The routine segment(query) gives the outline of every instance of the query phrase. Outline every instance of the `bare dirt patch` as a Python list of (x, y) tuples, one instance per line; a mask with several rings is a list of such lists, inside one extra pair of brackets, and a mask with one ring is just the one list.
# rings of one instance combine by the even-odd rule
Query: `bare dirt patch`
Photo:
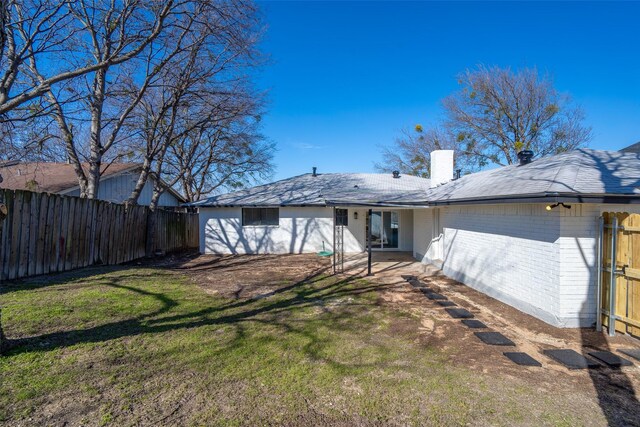
[(217, 294), (224, 298), (243, 299), (268, 297), (274, 291), (284, 286), (300, 282), (318, 275), (331, 273), (331, 258), (320, 257), (314, 254), (273, 255), (269, 254), (257, 255), (213, 255), (179, 254), (164, 258), (155, 262), (149, 261), (152, 265), (166, 268), (183, 273), (196, 284), (210, 294)]
[[(429, 299), (418, 289), (403, 281), (396, 281), (381, 288), (381, 301), (398, 309), (408, 311), (419, 317), (422, 325), (420, 332), (425, 342), (446, 352), (451, 362), (477, 371), (507, 379), (518, 379), (537, 389), (542, 393), (560, 393), (573, 396), (573, 404), (593, 408), (599, 406), (610, 425), (640, 425), (640, 368), (635, 360), (635, 366), (615, 369), (604, 366), (597, 369), (572, 371), (545, 356), (542, 351), (546, 349), (561, 348), (572, 349), (584, 355), (593, 350), (607, 350), (615, 353), (618, 348), (640, 347), (638, 340), (625, 336), (609, 337), (590, 328), (557, 328), (440, 274), (419, 277), (421, 282), (433, 290), (444, 295), (459, 306), (468, 310), (488, 326), (488, 330), (500, 332), (516, 343), (516, 347), (489, 346), (483, 343), (472, 333), (478, 330), (468, 328), (459, 320), (451, 318), (441, 306)], [(521, 351), (527, 353), (543, 364), (542, 368), (517, 366), (503, 355), (504, 351)]]

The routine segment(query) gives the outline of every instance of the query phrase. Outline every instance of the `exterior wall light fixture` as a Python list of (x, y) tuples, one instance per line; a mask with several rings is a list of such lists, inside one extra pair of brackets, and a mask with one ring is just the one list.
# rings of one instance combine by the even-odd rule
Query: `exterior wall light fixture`
[(545, 209), (548, 211), (549, 211), (559, 206), (561, 206), (567, 209), (571, 209), (571, 205), (567, 205), (561, 202), (560, 203), (556, 203), (549, 205), (547, 205)]

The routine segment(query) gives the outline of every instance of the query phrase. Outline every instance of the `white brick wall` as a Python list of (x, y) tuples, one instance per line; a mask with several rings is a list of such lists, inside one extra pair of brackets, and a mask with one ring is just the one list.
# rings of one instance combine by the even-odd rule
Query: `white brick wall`
[(414, 221), (413, 216), (413, 210), (399, 210), (399, 248), (397, 248), (401, 251), (405, 251), (412, 252), (414, 244), (413, 241), (413, 225)]
[(563, 321), (557, 318), (559, 311), (559, 248), (556, 243), (560, 236), (559, 210), (546, 211), (543, 205), (505, 204), (489, 206), (454, 206), (440, 208), (440, 222), (444, 236), (442, 262), (443, 271), (448, 275), (511, 305), (554, 324), (559, 324)]
[[(596, 294), (597, 219), (604, 211), (640, 212), (640, 207), (631, 205), (615, 205), (573, 204), (571, 209), (557, 208), (546, 212), (544, 204), (504, 204), (481, 206), (453, 206), (440, 208), (440, 221), (444, 235), (443, 271), (451, 277), (554, 325), (565, 327), (590, 326), (595, 322)], [(423, 213), (415, 216), (424, 222)]]
[(429, 258), (427, 255), (433, 236), (433, 229), (432, 231), (433, 224), (432, 209), (415, 209), (413, 215), (413, 256), (422, 261), (426, 256), (428, 260)]

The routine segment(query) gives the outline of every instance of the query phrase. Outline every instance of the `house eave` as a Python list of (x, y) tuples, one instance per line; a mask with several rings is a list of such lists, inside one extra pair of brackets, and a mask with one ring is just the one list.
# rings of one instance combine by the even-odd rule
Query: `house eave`
[(357, 201), (349, 200), (347, 201), (327, 201), (327, 206), (345, 206), (368, 207), (385, 207), (408, 208), (427, 208), (429, 207), (425, 202), (420, 203), (410, 202), (396, 202), (374, 201)]
[(544, 193), (540, 194), (532, 194), (508, 196), (503, 196), (476, 198), (428, 201), (429, 206), (471, 205), (507, 204), (512, 203), (557, 203), (561, 202), (568, 203), (618, 204), (636, 204), (640, 203), (640, 194), (587, 194), (565, 193)]
[(197, 202), (193, 203), (186, 203), (181, 206), (200, 208), (272, 208), (295, 207), (327, 207), (327, 204), (313, 204), (309, 203), (305, 204), (199, 204)]
[(385, 207), (408, 208), (428, 208), (427, 204), (418, 204), (411, 202), (387, 202), (365, 201), (328, 201), (325, 203), (320, 204), (316, 203), (294, 204), (203, 204), (191, 203), (183, 204), (183, 206), (187, 206), (199, 208), (283, 208), (290, 207), (294, 208), (307, 207), (339, 207), (343, 206), (364, 207)]

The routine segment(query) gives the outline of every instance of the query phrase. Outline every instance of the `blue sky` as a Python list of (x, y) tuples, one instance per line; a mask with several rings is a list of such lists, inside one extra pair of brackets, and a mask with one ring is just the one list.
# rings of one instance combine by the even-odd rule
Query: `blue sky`
[(637, 27), (640, 16), (640, 3), (460, 2), (448, 3), (420, 2), (269, 2), (259, 2), (268, 28), (262, 47), (271, 57), (271, 62), (260, 75), (260, 87), (270, 89), (270, 104), (264, 120), (264, 134), (277, 144), (275, 179), (280, 179), (310, 171), (316, 165), (320, 172), (374, 172), (373, 163), (380, 160), (380, 145), (391, 145), (402, 129), (436, 122), (441, 115), (440, 99), (457, 89), (456, 74), (477, 64), (518, 67), (533, 66), (552, 75), (558, 90), (570, 93), (587, 114), (586, 123), (593, 127), (592, 148), (615, 150), (640, 140), (640, 32)]

